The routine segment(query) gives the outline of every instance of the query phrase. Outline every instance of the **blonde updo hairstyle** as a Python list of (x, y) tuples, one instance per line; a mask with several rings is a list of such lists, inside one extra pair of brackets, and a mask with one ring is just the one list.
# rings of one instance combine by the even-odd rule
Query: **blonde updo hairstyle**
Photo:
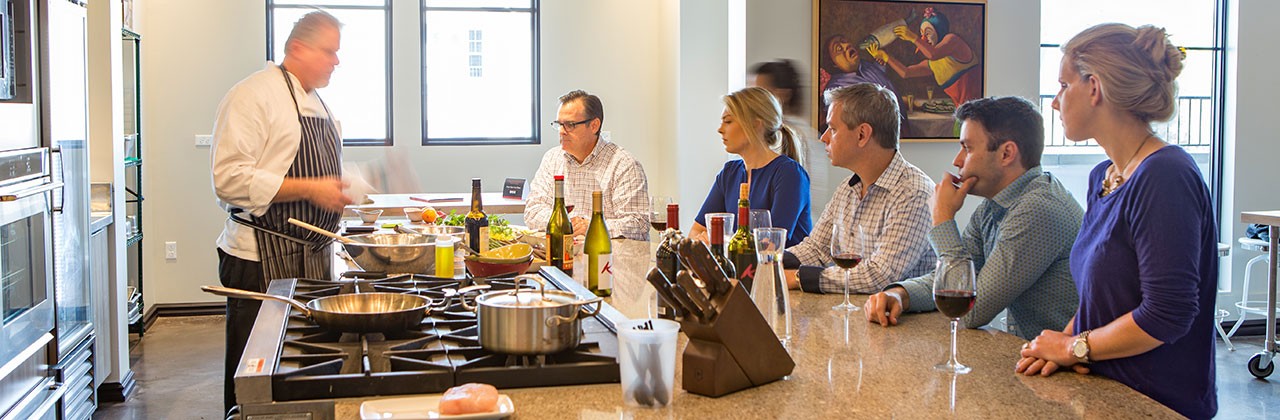
[(1177, 86), (1175, 80), (1182, 70), (1184, 54), (1170, 42), (1164, 29), (1148, 25), (1135, 28), (1126, 24), (1107, 23), (1090, 27), (1074, 37), (1062, 47), (1065, 57), (1082, 77), (1091, 75), (1099, 79), (1104, 99), (1118, 107), (1126, 110), (1145, 123), (1169, 120), (1175, 111)]
[[(749, 141), (772, 149), (803, 165), (802, 156), (800, 152), (799, 137), (793, 129), (783, 124), (783, 115), (781, 107), (776, 98), (766, 89), (758, 87), (748, 87), (726, 95), (723, 100), (732, 118), (742, 125)], [(753, 129), (758, 121), (763, 130)]]

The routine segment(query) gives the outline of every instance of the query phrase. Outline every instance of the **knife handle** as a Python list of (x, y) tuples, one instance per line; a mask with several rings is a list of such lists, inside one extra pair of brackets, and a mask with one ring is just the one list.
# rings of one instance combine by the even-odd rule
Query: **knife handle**
[(687, 294), (693, 303), (697, 306), (702, 319), (709, 320), (714, 316), (715, 311), (711, 303), (708, 298), (704, 293), (702, 288), (697, 285), (690, 272), (686, 270), (681, 270), (677, 276), (677, 283)]
[(727, 279), (727, 274), (723, 272), (720, 266), (714, 259), (708, 247), (702, 242), (685, 238), (678, 243), (678, 252), (683, 264), (693, 270), (694, 274), (706, 284), (711, 296), (716, 296), (727, 292), (731, 286)]
[[(646, 276), (646, 280), (654, 287), (659, 297), (670, 305), (675, 311), (687, 313), (689, 312), (681, 303), (675, 299), (670, 289), (670, 284), (665, 275), (656, 267), (652, 267)], [(682, 315), (678, 313), (677, 316)]]

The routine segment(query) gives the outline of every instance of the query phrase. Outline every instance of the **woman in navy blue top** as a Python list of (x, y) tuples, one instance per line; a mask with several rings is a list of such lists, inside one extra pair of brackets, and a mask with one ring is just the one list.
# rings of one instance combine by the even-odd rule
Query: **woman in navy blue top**
[(1169, 145), (1151, 133), (1150, 122), (1167, 120), (1173, 115), (1176, 87), (1174, 80), (1182, 69), (1182, 53), (1168, 41), (1163, 29), (1147, 26), (1135, 28), (1121, 24), (1104, 24), (1087, 29), (1065, 45), (1059, 80), (1061, 89), (1052, 105), (1060, 111), (1066, 138), (1076, 141), (1094, 138), (1111, 160), (1100, 163), (1090, 174), (1086, 213), (1069, 261), (1080, 297), (1076, 316), (1062, 332), (1047, 330), (1023, 348), (1016, 370), (1021, 373), (1047, 375), (1062, 367), (1113, 378), (1190, 418), (1212, 418), (1217, 411), (1214, 359), (1213, 317), (1218, 270), (1216, 218), (1206, 185), (1192, 157), (1178, 146)]
[[(736, 212), (740, 183), (749, 182), (751, 209), (770, 209), (772, 226), (788, 229), (787, 246), (795, 245), (807, 237), (812, 227), (809, 190), (809, 177), (801, 165), (801, 156), (798, 137), (790, 128), (782, 124), (783, 118), (781, 108), (775, 97), (763, 88), (749, 87), (724, 96), (725, 107), (719, 132), (727, 152), (739, 155), (742, 159), (727, 162), (717, 177), (689, 232), (691, 238), (707, 241), (705, 214), (720, 212)], [(726, 225), (725, 230), (737, 229)]]

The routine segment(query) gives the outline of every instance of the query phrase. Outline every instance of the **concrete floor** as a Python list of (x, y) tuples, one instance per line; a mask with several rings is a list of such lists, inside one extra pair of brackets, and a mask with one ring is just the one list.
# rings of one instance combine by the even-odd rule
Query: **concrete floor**
[[(148, 331), (144, 339), (133, 343), (131, 358), (138, 386), (136, 393), (128, 402), (102, 405), (94, 415), (94, 419), (222, 419), (222, 366), (224, 335), (224, 316), (204, 316), (197, 317), (161, 318)], [(1280, 383), (1280, 371), (1266, 380), (1258, 380), (1248, 373), (1246, 363), (1251, 356), (1262, 349), (1263, 337), (1237, 337), (1233, 339), (1236, 350), (1231, 352), (1220, 340), (1217, 353), (1218, 370), (1219, 419), (1245, 419), (1280, 418)]]

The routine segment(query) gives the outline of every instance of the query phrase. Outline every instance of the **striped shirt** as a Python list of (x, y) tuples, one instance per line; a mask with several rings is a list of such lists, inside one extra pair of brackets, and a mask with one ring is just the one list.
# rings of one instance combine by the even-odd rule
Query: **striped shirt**
[(859, 293), (876, 293), (892, 282), (924, 274), (932, 270), (936, 259), (925, 237), (932, 222), (928, 203), (935, 185), (922, 170), (907, 162), (898, 151), (880, 177), (868, 187), (866, 195), (861, 195), (862, 181), (857, 174), (852, 175), (838, 187), (808, 238), (788, 250), (804, 265), (798, 274), (802, 289), (807, 292), (834, 293), (843, 292), (843, 270), (833, 265), (831, 254), (832, 224), (839, 223), (843, 226), (861, 225), (871, 244), (864, 259), (849, 273), (849, 291)]
[[(929, 233), (929, 240), (938, 255), (970, 257), (978, 271), (976, 280), (977, 296), (975, 307), (961, 320), (969, 329), (988, 325), (1003, 309), (1008, 308), (1008, 332), (1030, 340), (1046, 329), (1062, 331), (1077, 309), (1078, 297), (1070, 271), (1069, 256), (1081, 224), (1084, 211), (1058, 179), (1036, 167), (1029, 170), (992, 198), (985, 200), (974, 212), (962, 237), (954, 220), (937, 225)], [(933, 273), (889, 285), (905, 287), (909, 295), (910, 311), (930, 311), (935, 309), (932, 293)]]
[(641, 164), (622, 148), (600, 137), (590, 154), (580, 163), (559, 145), (546, 152), (534, 177), (524, 213), (525, 224), (534, 229), (544, 229), (549, 220), (554, 202), (554, 175), (565, 175), (565, 205), (574, 207), (569, 217), (591, 218), (591, 193), (597, 189), (603, 192), (603, 213), (609, 232), (612, 236), (638, 240), (647, 240), (649, 229), (649, 200), (647, 190), (647, 179)]

